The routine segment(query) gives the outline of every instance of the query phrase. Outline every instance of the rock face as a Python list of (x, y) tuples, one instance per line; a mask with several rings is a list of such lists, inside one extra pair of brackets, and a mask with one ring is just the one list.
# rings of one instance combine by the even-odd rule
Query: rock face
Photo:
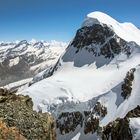
[[(68, 113), (70, 112), (65, 112), (63, 113), (62, 113), (56, 121), (56, 128), (57, 128), (59, 129), (61, 134), (63, 135), (72, 131), (74, 132), (77, 126), (80, 125), (82, 128), (83, 124), (83, 116), (80, 112), (76, 112)], [(60, 122), (63, 121), (63, 123)]]
[[(48, 77), (52, 76), (55, 71), (61, 66), (61, 62), (62, 60), (65, 62), (74, 62), (74, 66), (79, 67), (83, 66), (87, 64), (89, 65), (95, 62), (97, 67), (100, 67), (107, 64), (113, 60), (113, 58), (121, 53), (122, 53), (127, 57), (129, 57), (131, 55), (132, 51), (132, 46), (139, 46), (134, 42), (128, 42), (123, 39), (116, 34), (113, 30), (113, 29), (109, 27), (105, 24), (94, 24), (91, 26), (85, 26), (78, 29), (76, 34), (73, 40), (69, 45), (66, 52), (62, 57), (62, 58), (58, 60), (58, 61), (54, 67), (49, 69), (46, 73), (45, 76)], [(88, 55), (89, 55), (89, 57), (85, 56), (83, 56), (84, 53)]]
[(106, 113), (107, 115), (107, 111), (106, 107), (105, 107), (99, 102), (97, 102), (93, 108), (92, 111), (88, 111), (80, 112), (79, 111), (75, 112), (65, 112), (61, 113), (57, 119), (56, 120), (56, 128), (61, 132), (59, 133), (63, 135), (71, 132), (74, 132), (79, 125), (82, 129), (83, 127), (84, 134), (92, 133), (92, 134), (96, 132), (97, 131), (99, 126), (99, 122), (102, 117), (105, 117)]
[[(77, 54), (80, 49), (84, 48), (88, 51), (93, 53), (93, 55), (98, 56), (102, 55), (106, 58), (114, 58), (115, 54), (119, 54), (122, 51), (128, 49), (126, 50), (130, 49), (125, 45), (127, 44), (126, 41), (125, 41), (116, 35), (114, 31), (106, 25), (104, 25), (94, 24), (94, 25), (87, 27), (87, 26), (80, 28), (77, 32), (75, 37), (73, 41), (70, 45), (72, 45), (77, 48), (76, 52)], [(96, 45), (101, 45), (101, 47), (99, 48), (96, 47)], [(93, 47), (88, 47), (90, 45)], [(128, 51), (127, 53), (129, 53)]]
[(60, 130), (61, 135), (64, 135), (71, 132), (74, 132), (77, 127), (79, 126), (84, 128), (84, 134), (92, 133), (92, 134), (96, 132), (101, 138), (103, 140), (132, 140), (133, 138), (132, 132), (129, 124), (130, 122), (130, 118), (135, 118), (140, 117), (140, 106), (138, 106), (132, 110), (128, 112), (124, 118), (118, 118), (114, 121), (111, 122), (105, 126), (104, 127), (100, 127), (99, 122), (99, 117), (95, 116), (95, 115), (99, 110), (95, 113), (88, 111), (84, 111), (84, 114), (79, 112), (74, 112), (70, 113), (68, 112), (62, 113), (56, 121), (56, 128)]
[(125, 99), (131, 95), (132, 87), (132, 83), (134, 79), (134, 72), (137, 70), (134, 68), (130, 70), (126, 75), (125, 80), (124, 78), (124, 83), (122, 85), (122, 93), (121, 94), (124, 98)]
[(6, 126), (6, 125), (2, 119), (0, 122), (0, 139), (3, 140), (28, 140), (24, 137), (23, 137), (17, 129), (16, 127), (12, 127)]
[(140, 117), (140, 106), (137, 106), (137, 107), (127, 113), (127, 115), (123, 118), (119, 118), (114, 121), (109, 123), (108, 125), (103, 128), (102, 135), (102, 139), (105, 140), (109, 140), (111, 137), (111, 140), (132, 140), (133, 138), (132, 132), (129, 124), (130, 122), (130, 118), (135, 118)]
[(121, 119), (117, 119), (114, 121), (110, 123), (106, 126), (103, 128), (102, 136), (102, 140), (111, 140), (109, 139), (114, 140), (132, 140), (133, 136), (132, 135), (131, 130), (129, 126), (129, 120), (128, 118), (125, 118)]
[(72, 43), (70, 44), (73, 45), (75, 46), (73, 47), (82, 48), (83, 48), (83, 47), (91, 45), (92, 43), (99, 44), (97, 43), (103, 44), (106, 40), (106, 38), (111, 37), (114, 35), (114, 32), (109, 28), (105, 25), (94, 24), (94, 25), (88, 27), (86, 26), (83, 27), (78, 30), (74, 39)]
[[(14, 93), (10, 93), (12, 92), (6, 90), (0, 89), (0, 118), (3, 120), (7, 127), (14, 127), (18, 130), (20, 135), (19, 134), (19, 138), (21, 134), (23, 136), (27, 139), (30, 140), (36, 140), (34, 139), (41, 140), (55, 140), (54, 123), (54, 121), (52, 117), (47, 113), (38, 113), (34, 111), (33, 110), (33, 103), (31, 99), (29, 96), (15, 95)], [(17, 131), (14, 132), (17, 133)]]
[(140, 117), (140, 106), (138, 105), (137, 107), (127, 113), (126, 117), (130, 118), (139, 117)]
[[(91, 26), (85, 26), (81, 28), (77, 31), (76, 35), (71, 43), (68, 47), (67, 51), (62, 58), (63, 61), (65, 62), (74, 61), (74, 65), (78, 67), (79, 67), (83, 66), (87, 64), (91, 64), (95, 62), (97, 67), (100, 67), (104, 65), (110, 63), (113, 58), (121, 53), (125, 54), (128, 58), (131, 54), (131, 50), (132, 52), (130, 45), (131, 42), (128, 42), (118, 36), (111, 28), (104, 24), (94, 24)], [(82, 58), (83, 53), (85, 53), (89, 54), (90, 57), (85, 56), (85, 60), (86, 58), (87, 60), (80, 61)], [(99, 62), (102, 60), (104, 63)], [(134, 42), (135, 46), (137, 46), (136, 42), (135, 44)], [(80, 63), (77, 62), (79, 61)], [(81, 54), (81, 58), (80, 56)]]

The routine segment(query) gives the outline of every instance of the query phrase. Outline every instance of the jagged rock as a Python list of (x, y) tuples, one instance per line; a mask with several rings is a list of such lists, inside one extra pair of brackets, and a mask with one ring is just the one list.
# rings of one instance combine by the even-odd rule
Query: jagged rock
[(5, 88), (0, 88), (0, 96), (5, 96), (9, 93), (10, 94), (8, 90)]
[(129, 126), (129, 118), (140, 117), (140, 106), (137, 106), (137, 107), (127, 113), (127, 115), (123, 118), (119, 118), (114, 121), (109, 123), (107, 126), (103, 127), (103, 131), (101, 132), (102, 138), (104, 140), (110, 140), (108, 139), (115, 140), (132, 140), (132, 136), (133, 138), (131, 130)]
[(83, 48), (85, 46), (91, 45), (93, 43), (99, 43), (103, 44), (104, 43), (106, 38), (112, 36), (113, 36), (114, 32), (111, 30), (105, 25), (93, 24), (95, 25), (93, 25), (89, 27), (83, 27), (77, 31), (75, 38), (71, 44), (72, 45), (75, 47), (79, 48)]
[(15, 127), (19, 130), (20, 134), (24, 136), (26, 139), (31, 140), (36, 140), (34, 139), (43, 140), (55, 140), (54, 123), (54, 121), (52, 117), (47, 113), (38, 113), (35, 111), (33, 111), (33, 103), (30, 97), (29, 96), (17, 95), (13, 93), (12, 92), (11, 94), (9, 90), (7, 93), (3, 95), (1, 93), (0, 99), (4, 99), (0, 102), (0, 118), (2, 118), (8, 127)]
[(126, 117), (132, 118), (133, 117), (140, 117), (140, 106), (139, 105), (134, 109), (132, 110), (127, 113)]
[[(78, 30), (75, 37), (73, 41), (70, 45), (70, 46), (73, 45), (76, 49), (77, 47), (76, 53), (78, 53), (80, 49), (84, 48), (89, 52), (93, 52), (94, 57), (95, 56), (99, 56), (102, 55), (106, 58), (114, 58), (114, 55), (117, 54), (118, 54), (123, 51), (129, 56), (131, 54), (130, 49), (130, 47), (126, 44), (128, 43), (116, 35), (114, 31), (106, 25), (105, 24), (99, 25), (101, 24), (93, 24), (93, 25), (88, 27), (86, 26), (83, 27)], [(100, 48), (96, 48), (96, 45), (100, 45), (101, 46)], [(88, 47), (91, 45), (93, 47)]]
[(99, 126), (99, 118), (94, 116), (94, 114), (90, 114), (90, 116), (85, 119), (84, 126), (84, 132), (85, 134), (89, 133), (93, 133), (96, 132)]
[(23, 136), (22, 136), (16, 127), (9, 127), (5, 124), (3, 120), (0, 120), (0, 140), (28, 140)]
[(111, 140), (109, 139), (114, 140), (132, 140), (132, 136), (131, 129), (129, 127), (129, 119), (125, 118), (121, 119), (117, 118), (119, 119), (114, 120), (116, 121), (111, 122), (106, 126), (103, 128), (102, 136), (102, 140)]
[[(102, 128), (99, 125), (99, 117), (104, 117), (100, 111), (102, 110), (102, 106), (104, 110), (105, 107), (103, 107), (100, 102), (97, 102), (94, 107), (93, 111), (84, 111), (84, 113), (76, 112), (70, 112), (72, 113), (66, 112), (61, 113), (61, 114), (56, 121), (56, 127), (61, 131), (59, 132), (63, 135), (73, 131), (75, 131), (75, 130), (78, 125), (84, 128), (84, 130), (83, 128), (85, 134), (91, 133), (95, 133), (95, 132), (102, 137), (102, 140), (132, 140), (132, 135), (131, 130), (129, 126), (129, 118), (132, 117), (140, 117), (140, 106), (138, 106), (134, 109), (128, 112), (128, 113), (125, 117), (121, 119), (119, 118), (114, 121), (109, 123), (109, 124)], [(98, 117), (96, 116), (97, 114), (98, 116)], [(84, 114), (84, 117), (83, 115)]]
[(124, 99), (128, 98), (131, 94), (132, 88), (132, 83), (134, 79), (134, 72), (137, 70), (134, 68), (130, 70), (126, 75), (125, 80), (124, 78), (124, 83), (122, 85), (122, 93), (121, 94), (124, 98)]
[(101, 117), (105, 117), (105, 116), (107, 113), (107, 108), (104, 106), (100, 104), (102, 103), (98, 102), (97, 102), (94, 107), (93, 111), (98, 115)]
[(75, 131), (76, 128), (79, 124), (82, 128), (83, 124), (83, 115), (79, 112), (74, 112), (68, 113), (70, 112), (63, 112), (65, 113), (61, 113), (59, 117), (56, 121), (56, 128), (59, 128), (61, 134), (63, 135), (72, 131)]
[(93, 133), (96, 132), (99, 126), (99, 120), (100, 118), (105, 116), (107, 114), (107, 110), (106, 107), (105, 107), (99, 102), (97, 102), (94, 107), (92, 111), (88, 111), (80, 112), (79, 111), (75, 112), (62, 112), (56, 120), (56, 128), (59, 129), (60, 133), (63, 135), (72, 131), (76, 131), (74, 130), (78, 127), (76, 126), (84, 127), (84, 132), (85, 134), (89, 133)]

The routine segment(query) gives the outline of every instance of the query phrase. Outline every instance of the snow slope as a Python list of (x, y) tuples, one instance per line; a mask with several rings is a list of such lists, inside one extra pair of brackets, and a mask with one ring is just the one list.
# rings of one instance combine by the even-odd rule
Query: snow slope
[(131, 118), (130, 121), (130, 127), (133, 133), (133, 140), (138, 140), (140, 137), (140, 118)]
[[(139, 77), (140, 72), (139, 68), (140, 60), (140, 31), (133, 25), (129, 23), (120, 23), (115, 20), (109, 16), (103, 13), (99, 12), (95, 12), (87, 15), (87, 17), (84, 22), (81, 28), (77, 34), (73, 41), (68, 47), (65, 52), (60, 58), (54, 68), (51, 76), (30, 86), (19, 92), (21, 94), (27, 95), (31, 96), (34, 102), (34, 109), (45, 112), (51, 112), (57, 119), (62, 112), (70, 112), (81, 111), (79, 112), (89, 111), (93, 109), (97, 101), (107, 108), (107, 115), (103, 117), (99, 117), (100, 121), (99, 126), (106, 126), (109, 122), (114, 120), (119, 117), (123, 118), (129, 111), (133, 109), (138, 105), (140, 105), (139, 100), (139, 88), (138, 84), (140, 80)], [(124, 99), (121, 95), (122, 89), (122, 83), (123, 83), (127, 73), (131, 68), (136, 68), (135, 77), (133, 82), (131, 95), (128, 99)], [(61, 140), (69, 140), (77, 138), (77, 139), (81, 140), (85, 139), (90, 140), (98, 135), (96, 133), (85, 135), (82, 128), (77, 130), (79, 131), (72, 132), (62, 136), (58, 130), (57, 134), (57, 138)], [(105, 41), (100, 36), (105, 29)], [(82, 42), (84, 38), (88, 40), (86, 45)], [(91, 33), (92, 27), (96, 29), (93, 30), (94, 34)], [(106, 54), (102, 53), (103, 48)], [(90, 40), (91, 44), (87, 45)], [(117, 48), (119, 51), (115, 52)], [(97, 54), (94, 54), (95, 50)]]

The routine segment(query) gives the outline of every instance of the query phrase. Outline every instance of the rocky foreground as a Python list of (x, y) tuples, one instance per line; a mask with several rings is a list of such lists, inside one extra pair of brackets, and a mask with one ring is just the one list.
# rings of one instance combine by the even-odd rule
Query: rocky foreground
[(5, 89), (0, 89), (0, 140), (55, 140), (54, 121), (52, 117), (48, 113), (44, 113), (33, 111), (33, 103), (30, 97), (29, 96), (17, 95)]

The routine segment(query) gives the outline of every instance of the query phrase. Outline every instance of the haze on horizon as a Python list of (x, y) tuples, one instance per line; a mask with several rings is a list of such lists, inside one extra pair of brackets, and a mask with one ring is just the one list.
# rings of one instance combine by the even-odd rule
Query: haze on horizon
[(95, 11), (99, 11), (104, 12), (121, 22), (131, 22), (140, 28), (140, 20), (139, 16), (140, 10), (139, 6), (140, 2), (139, 0), (132, 1), (134, 0), (105, 0), (107, 1), (101, 0), (88, 0), (84, 1), (80, 0), (68, 0), (70, 1), (62, 0), (25, 0), (5, 0), (0, 2), (0, 41), (7, 41), (24, 40), (22, 39), (30, 40), (34, 38), (38, 40), (47, 40), (70, 41), (73, 37), (76, 31), (80, 26), (83, 21), (84, 17), (89, 13)]

